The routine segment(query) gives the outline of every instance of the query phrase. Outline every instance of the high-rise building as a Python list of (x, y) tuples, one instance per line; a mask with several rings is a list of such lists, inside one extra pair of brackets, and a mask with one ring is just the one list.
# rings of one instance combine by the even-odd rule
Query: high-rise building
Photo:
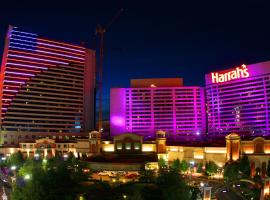
[(208, 121), (208, 133), (214, 135), (225, 135), (232, 132), (235, 132), (241, 135), (251, 136), (254, 135), (269, 135), (270, 133), (269, 115), (270, 105), (270, 61), (248, 65), (243, 65), (230, 69), (206, 74), (206, 97)]
[(206, 122), (205, 117), (205, 107), (204, 90), (202, 87), (192, 86), (183, 86), (183, 80), (179, 78), (151, 79), (131, 80), (131, 88), (112, 88), (110, 96), (110, 123), (111, 135), (117, 135), (126, 132), (136, 133), (148, 137), (154, 137), (157, 130), (161, 130), (166, 131), (167, 137), (175, 139), (180, 136), (196, 136), (205, 133)]
[(23, 141), (46, 136), (64, 138), (84, 135), (94, 128), (94, 98), (95, 76), (95, 52), (82, 46), (46, 39), (36, 34), (24, 31), (16, 27), (10, 26), (7, 33), (2, 61), (0, 79), (0, 118), (1, 143), (15, 144), (19, 141)]

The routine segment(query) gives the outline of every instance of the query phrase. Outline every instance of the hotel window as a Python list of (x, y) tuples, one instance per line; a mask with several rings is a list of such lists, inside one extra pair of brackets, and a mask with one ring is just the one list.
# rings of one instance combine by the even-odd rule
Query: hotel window
[(117, 143), (117, 144), (116, 147), (117, 145), (117, 150), (122, 150), (122, 143)]
[(131, 143), (127, 142), (129, 143), (125, 143), (125, 149), (127, 150), (131, 150)]

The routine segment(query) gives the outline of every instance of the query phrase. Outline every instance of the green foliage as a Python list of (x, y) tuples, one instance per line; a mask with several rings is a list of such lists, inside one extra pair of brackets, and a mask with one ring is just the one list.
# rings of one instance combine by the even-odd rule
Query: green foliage
[(42, 183), (42, 179), (45, 177), (44, 172), (44, 171), (40, 169), (42, 168), (36, 167), (31, 171), (31, 180), (28, 180), (23, 187), (21, 187), (17, 185), (16, 184), (12, 193), (12, 200), (39, 200), (46, 199), (46, 191), (44, 187), (44, 183)]
[(165, 159), (161, 157), (158, 161), (159, 168), (162, 169), (160, 168), (165, 168), (166, 167), (166, 163)]
[(224, 172), (224, 179), (229, 182), (232, 181), (237, 180), (239, 177), (239, 162), (230, 162), (232, 163), (228, 163), (225, 165)]
[(202, 173), (203, 171), (203, 163), (199, 163), (197, 167), (197, 173)]
[(174, 159), (171, 167), (172, 169), (173, 170), (177, 172), (180, 172), (181, 167), (181, 163), (179, 159), (175, 159), (175, 161)]
[(88, 169), (89, 165), (83, 161), (80, 161), (71, 155), (67, 161), (62, 160), (58, 157), (48, 159), (46, 163), (46, 167), (44, 167), (44, 162), (30, 159), (27, 159), (23, 166), (20, 169), (18, 175), (23, 180), (23, 177), (27, 174), (29, 174), (31, 178), (24, 181), (26, 183), (16, 185), (12, 194), (12, 200), (52, 200), (61, 199), (72, 200), (76, 198), (76, 196), (82, 192), (83, 188), (80, 183), (88, 179), (88, 175), (84, 173), (84, 169)]
[(142, 170), (141, 169), (140, 174), (139, 181), (143, 183), (151, 183), (155, 181), (155, 172), (152, 170), (144, 170), (146, 169)]
[(25, 163), (23, 165), (19, 170), (19, 171), (18, 175), (22, 177), (23, 177), (28, 174), (32, 174), (33, 169), (37, 166), (39, 165), (35, 164), (35, 161), (31, 159), (26, 159)]
[(7, 165), (10, 167), (10, 166), (14, 166), (19, 167), (23, 165), (24, 161), (22, 153), (19, 151), (10, 155), (7, 161)]
[(267, 176), (270, 177), (270, 160), (268, 161), (267, 170)]
[(189, 189), (181, 178), (177, 172), (173, 171), (162, 171), (159, 176), (157, 180), (157, 183), (159, 187), (162, 192), (162, 199), (167, 200), (175, 200), (179, 199), (183, 200), (190, 199), (190, 196)]
[(85, 191), (85, 199), (98, 200), (107, 200), (120, 199), (124, 199), (122, 198), (117, 198), (117, 196), (115, 192), (111, 186), (108, 183), (104, 182), (98, 182), (88, 187)]
[[(184, 200), (190, 198), (190, 194), (189, 189), (184, 182), (177, 171), (183, 162), (186, 169), (188, 168), (188, 164), (185, 162), (176, 161), (173, 165), (175, 170), (167, 170), (167, 168), (162, 168), (158, 177), (155, 176), (155, 172), (152, 170), (141, 170), (140, 183), (134, 182), (129, 183), (112, 187), (108, 184), (102, 182), (98, 182), (92, 185), (87, 186), (80, 183), (85, 183), (88, 177), (85, 173), (84, 169), (89, 169), (89, 164), (85, 161), (76, 159), (73, 155), (69, 155), (69, 157), (65, 162), (61, 157), (57, 157), (47, 160), (45, 168), (41, 159), (39, 160), (27, 159), (19, 171), (18, 176), (21, 181), (17, 182), (13, 189), (12, 196), (12, 200), (56, 200), (60, 199), (67, 200), (72, 200), (77, 199), (78, 195), (83, 194), (84, 199), (99, 200), (116, 200), (123, 199), (123, 195), (127, 195), (127, 199), (136, 200), (145, 200), (149, 199), (162, 200), (174, 200), (179, 199)], [(24, 181), (23, 177), (27, 174), (30, 174), (30, 179)]]
[(211, 161), (210, 161), (206, 163), (206, 168), (205, 169), (206, 175), (210, 176), (215, 174), (216, 172), (217, 174), (218, 167), (215, 162)]
[(189, 167), (187, 162), (184, 160), (180, 163), (180, 171), (185, 173), (188, 169), (188, 167)]
[(239, 166), (239, 171), (243, 172), (242, 173), (245, 177), (249, 177), (250, 175), (250, 163), (248, 158), (249, 157), (245, 155), (241, 158)]

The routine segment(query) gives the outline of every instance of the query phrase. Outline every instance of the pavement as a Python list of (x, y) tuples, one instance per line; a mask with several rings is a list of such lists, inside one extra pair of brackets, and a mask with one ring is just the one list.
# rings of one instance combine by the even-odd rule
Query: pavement
[[(244, 198), (239, 197), (237, 194), (232, 191), (228, 190), (224, 190), (216, 194), (217, 199), (220, 200), (243, 200)], [(225, 191), (227, 192), (222, 192)]]

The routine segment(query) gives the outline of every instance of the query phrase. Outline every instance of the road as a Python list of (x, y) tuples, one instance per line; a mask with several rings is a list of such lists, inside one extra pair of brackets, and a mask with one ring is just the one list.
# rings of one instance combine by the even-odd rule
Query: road
[(222, 191), (218, 193), (217, 192), (216, 196), (218, 200), (241, 200), (243, 199), (238, 196), (238, 195), (231, 191), (223, 192)]

